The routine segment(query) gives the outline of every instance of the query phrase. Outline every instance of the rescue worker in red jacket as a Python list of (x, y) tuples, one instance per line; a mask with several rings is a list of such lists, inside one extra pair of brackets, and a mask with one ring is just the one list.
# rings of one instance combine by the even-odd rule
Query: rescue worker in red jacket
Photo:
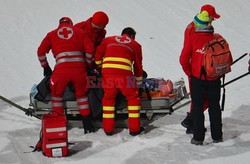
[(121, 36), (113, 36), (105, 38), (97, 48), (95, 55), (95, 61), (98, 66), (102, 67), (103, 86), (104, 92), (104, 96), (102, 100), (103, 108), (103, 129), (107, 135), (112, 135), (114, 131), (115, 121), (115, 100), (116, 96), (119, 91), (127, 98), (128, 104), (128, 126), (130, 133), (130, 135), (134, 136), (139, 134), (145, 129), (142, 127), (140, 127), (140, 107), (141, 109), (140, 99), (138, 93), (138, 89), (137, 85), (141, 85), (143, 72), (142, 65), (142, 50), (140, 44), (134, 40), (136, 33), (134, 29), (130, 27), (126, 27), (122, 32)]
[(99, 12), (95, 12), (92, 17), (91, 17), (85, 21), (80, 22), (74, 25), (75, 27), (80, 28), (86, 32), (91, 41), (94, 45), (96, 47), (100, 44), (103, 39), (105, 38), (106, 32), (105, 28), (109, 21), (109, 19), (106, 13), (102, 11), (97, 11)]
[[(205, 10), (195, 16), (193, 21), (195, 26), (195, 31), (189, 36), (189, 40), (184, 42), (184, 46), (181, 53), (180, 58), (180, 63), (184, 72), (191, 80), (191, 97), (193, 106), (192, 110), (193, 120), (193, 137), (191, 140), (191, 144), (202, 145), (205, 137), (204, 122), (204, 115), (203, 111), (206, 93), (208, 97), (209, 115), (211, 131), (211, 135), (214, 143), (221, 142), (223, 141), (222, 130), (222, 122), (220, 104), (220, 89), (221, 83), (220, 78), (213, 78), (201, 76), (202, 60), (203, 55), (202, 50), (204, 45), (208, 42), (214, 39), (214, 29), (211, 24), (214, 18), (219, 18), (219, 15), (216, 13), (214, 7), (213, 10), (209, 11), (209, 12)], [(218, 34), (218, 37), (223, 37)]]
[[(94, 130), (90, 122), (89, 117), (90, 112), (87, 94), (87, 87), (86, 89), (87, 81), (86, 68), (88, 63), (90, 66), (92, 59), (85, 58), (88, 56), (93, 56), (94, 50), (94, 46), (85, 35), (83, 30), (73, 27), (73, 23), (71, 19), (67, 17), (62, 17), (59, 21), (59, 26), (54, 30), (48, 33), (41, 43), (37, 50), (38, 58), (42, 67), (44, 68), (44, 76), (51, 76), (50, 80), (51, 96), (52, 110), (64, 115), (63, 97), (66, 86), (71, 82), (75, 90), (75, 95), (77, 102), (79, 112), (82, 117), (84, 129), (85, 133), (90, 132)], [(51, 50), (56, 61), (53, 74), (48, 62), (46, 55)]]
[[(180, 124), (186, 128), (186, 133), (188, 134), (193, 133), (193, 123), (192, 112), (193, 104), (191, 103), (190, 107), (190, 111), (188, 112), (186, 118)], [(184, 37), (184, 45), (189, 44), (190, 40), (190, 38), (195, 32), (195, 25), (193, 20), (186, 28), (185, 30)], [(217, 19), (221, 16), (215, 12), (215, 7), (209, 4), (206, 4), (201, 7), (201, 12), (206, 10), (213, 19)], [(206, 96), (203, 108), (204, 112), (208, 107), (208, 100), (207, 96)], [(188, 79), (189, 81), (189, 88), (191, 88), (190, 75)], [(204, 130), (206, 131), (207, 129), (205, 128)], [(192, 95), (191, 91), (190, 94), (191, 95)]]

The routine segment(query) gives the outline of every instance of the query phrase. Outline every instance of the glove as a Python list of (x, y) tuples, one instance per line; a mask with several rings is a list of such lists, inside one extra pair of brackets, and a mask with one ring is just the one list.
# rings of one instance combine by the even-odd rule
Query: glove
[(90, 117), (88, 116), (84, 117), (82, 117), (82, 121), (84, 130), (84, 134), (91, 133), (91, 132), (95, 132), (95, 129), (91, 122)]
[(142, 87), (139, 87), (139, 96), (141, 96), (144, 90)]
[(48, 66), (44, 68), (44, 76), (46, 77), (52, 75), (52, 71), (50, 67), (51, 66)]

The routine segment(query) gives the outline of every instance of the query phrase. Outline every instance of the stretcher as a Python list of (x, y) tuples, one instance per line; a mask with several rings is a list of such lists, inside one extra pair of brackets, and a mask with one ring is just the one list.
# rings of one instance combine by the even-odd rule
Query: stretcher
[[(148, 124), (161, 117), (165, 115), (170, 114), (184, 105), (182, 102), (186, 102), (187, 103), (189, 99), (189, 95), (186, 89), (185, 83), (182, 77), (181, 79), (173, 83), (173, 89), (172, 93), (167, 96), (161, 97), (147, 97), (141, 98), (141, 108), (140, 112), (141, 118), (141, 124)], [(80, 117), (77, 107), (77, 103), (74, 97), (74, 93), (66, 90), (67, 96), (64, 95), (64, 102), (65, 114), (71, 126), (75, 127), (76, 126), (83, 126), (79, 123)], [(52, 110), (50, 98), (50, 95), (47, 96), (45, 100), (42, 101), (35, 98), (36, 92), (34, 94), (34, 89), (32, 89), (30, 95), (30, 104), (29, 111), (33, 116), (40, 117), (44, 114), (48, 113)], [(127, 103), (126, 99), (121, 99), (116, 105), (116, 117), (115, 115), (116, 121), (116, 127), (124, 127), (124, 124), (126, 124), (127, 115), (128, 115)], [(97, 116), (92, 117), (92, 120), (96, 127), (101, 127), (101, 113)], [(90, 107), (94, 105), (99, 103), (97, 99), (93, 102), (89, 97)], [(95, 109), (91, 109), (91, 113), (95, 113)]]

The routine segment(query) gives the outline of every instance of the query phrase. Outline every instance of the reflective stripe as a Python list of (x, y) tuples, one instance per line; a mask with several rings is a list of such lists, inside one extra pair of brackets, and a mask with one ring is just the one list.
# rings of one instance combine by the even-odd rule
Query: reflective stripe
[(52, 106), (55, 107), (59, 107), (63, 106), (63, 103), (53, 103), (52, 101)]
[(129, 60), (125, 58), (115, 57), (108, 57), (104, 58), (103, 62), (111, 61), (115, 61), (127, 63), (127, 64), (132, 65), (132, 62)]
[(88, 109), (89, 108), (89, 104), (84, 104), (86, 105), (79, 105), (78, 109), (79, 107), (79, 111), (80, 110)]
[(127, 66), (119, 64), (103, 64), (102, 68), (114, 68), (127, 70), (132, 71), (132, 70), (131, 66)]
[(42, 66), (47, 65), (48, 62), (46, 61), (42, 62), (40, 62)]
[(91, 62), (93, 61), (88, 59), (85, 61), (89, 64), (93, 63)]
[(64, 62), (84, 62), (85, 61), (84, 58), (63, 58), (61, 59), (60, 59), (56, 61), (56, 65), (57, 65)]
[(39, 56), (38, 59), (41, 60), (45, 60), (46, 58), (45, 54), (44, 56)]
[(62, 142), (62, 143), (48, 144), (46, 144), (46, 148), (50, 148), (63, 147), (67, 145), (66, 142)]
[(113, 106), (103, 106), (103, 110), (106, 111), (114, 111), (115, 109), (115, 107)]
[(96, 64), (99, 65), (102, 63), (102, 60), (98, 60), (100, 61), (95, 61)]
[(140, 110), (141, 108), (141, 106), (128, 106), (128, 110)]
[(103, 118), (114, 118), (115, 115), (113, 114), (103, 114)]
[(51, 100), (63, 100), (63, 98), (59, 97), (51, 97)]
[(89, 58), (93, 58), (93, 54), (86, 53), (86, 57)]
[(131, 118), (139, 118), (140, 116), (140, 114), (138, 113), (129, 113), (128, 117)]
[(60, 128), (46, 128), (46, 132), (50, 133), (51, 132), (57, 132), (66, 131), (67, 130), (66, 127), (62, 127)]
[(137, 85), (141, 85), (142, 83), (142, 81), (140, 81), (136, 82)]
[(142, 80), (143, 77), (141, 75), (140, 77), (136, 77), (136, 80), (139, 80), (137, 81)]
[(140, 77), (136, 77), (136, 81), (137, 85), (141, 85), (142, 83), (142, 81), (143, 77), (141, 75)]
[(88, 101), (88, 97), (84, 98), (81, 98), (77, 99), (77, 103), (78, 102), (81, 103), (79, 102), (84, 102)]
[(71, 51), (67, 52), (62, 52), (56, 55), (56, 60), (61, 57), (69, 56), (82, 55), (83, 55), (83, 53), (79, 51)]

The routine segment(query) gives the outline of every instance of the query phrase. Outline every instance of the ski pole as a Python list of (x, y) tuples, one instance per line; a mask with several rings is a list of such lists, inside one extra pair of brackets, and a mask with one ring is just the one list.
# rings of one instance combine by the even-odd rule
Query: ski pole
[(248, 53), (246, 53), (244, 54), (235, 60), (233, 61), (232, 66), (234, 64), (246, 56)]
[(250, 74), (250, 72), (248, 72), (244, 74), (235, 78), (236, 79), (233, 79), (227, 82), (223, 85), (220, 87), (225, 87), (225, 86), (230, 84), (231, 83), (240, 79)]

